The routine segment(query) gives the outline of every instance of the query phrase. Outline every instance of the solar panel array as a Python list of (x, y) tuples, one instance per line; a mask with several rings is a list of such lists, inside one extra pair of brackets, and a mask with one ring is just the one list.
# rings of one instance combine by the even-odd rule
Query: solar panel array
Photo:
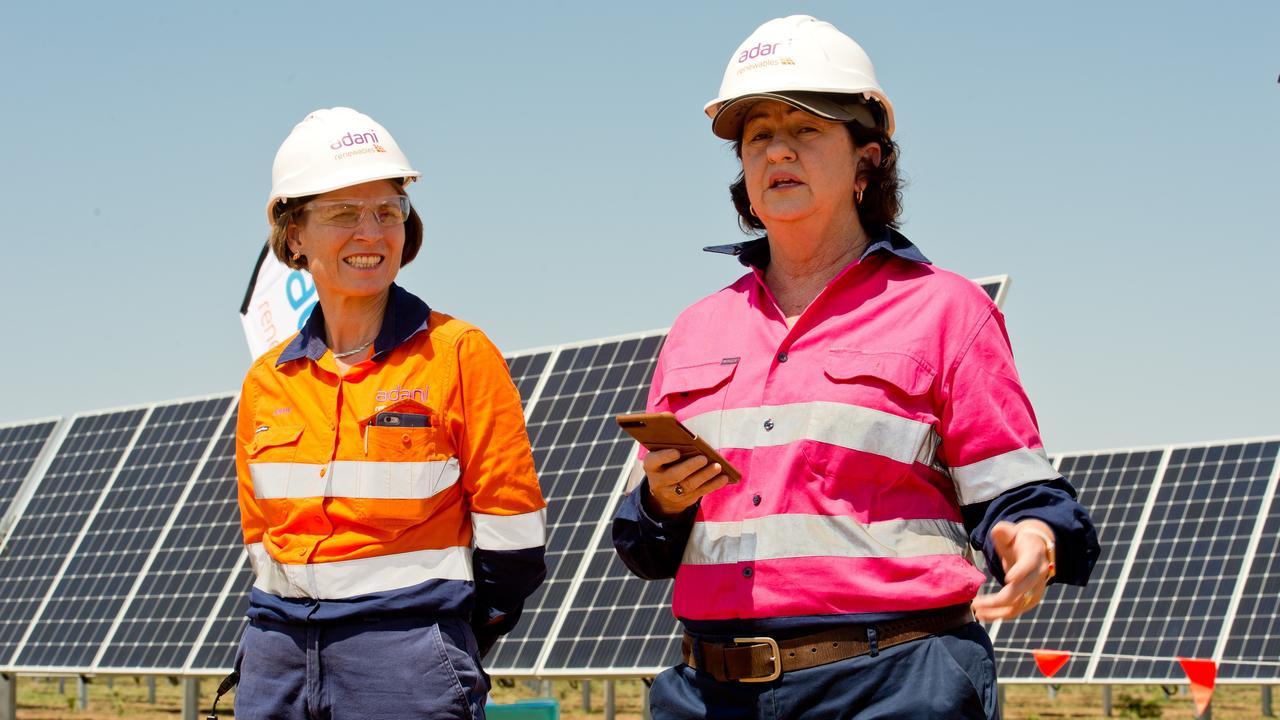
[[(252, 575), (240, 539), (234, 468), (234, 397), (226, 395), (78, 415), (63, 424), (46, 420), (0, 426), (0, 514), (10, 526), (0, 549), (0, 670), (24, 672), (145, 673), (215, 675), (230, 669), (241, 632)], [(1043, 681), (1028, 654), (1036, 647), (1069, 650), (1075, 657), (1056, 678), (1068, 681), (1179, 681), (1174, 655), (1222, 658), (1220, 681), (1253, 682), (1280, 680), (1280, 665), (1255, 662), (1280, 657), (1280, 494), (1276, 493), (1280, 439), (1270, 439), (1063, 455), (1052, 458), (1078, 488), (1098, 527), (1105, 549), (1088, 588), (1056, 586), (1033, 615), (991, 626), (1004, 680)], [(514, 676), (645, 676), (678, 661), (680, 629), (670, 611), (671, 581), (646, 582), (631, 576), (615, 557), (608, 526), (634, 466), (635, 445), (612, 424), (613, 415), (642, 408), (664, 333), (659, 331), (520, 352), (506, 358), (522, 397), (542, 486), (549, 503), (548, 579), (528, 603), (519, 627), (495, 646), (485, 663), (492, 674)], [(1007, 277), (983, 283), (993, 300), (1003, 300)]]

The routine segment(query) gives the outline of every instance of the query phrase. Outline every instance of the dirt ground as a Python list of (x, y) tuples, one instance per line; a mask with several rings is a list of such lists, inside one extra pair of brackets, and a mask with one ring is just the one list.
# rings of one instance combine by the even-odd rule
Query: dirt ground
[[(161, 678), (157, 685), (157, 704), (147, 704), (148, 688), (143, 677), (96, 678), (89, 686), (90, 708), (80, 711), (76, 679), (36, 678), (18, 678), (18, 720), (174, 720), (181, 716), (182, 686)], [(1102, 690), (1097, 686), (1062, 685), (1051, 699), (1047, 686), (1008, 685), (1006, 689), (1005, 720), (1102, 719)], [(1169, 688), (1171, 695), (1159, 686), (1114, 686), (1112, 690), (1114, 717), (1158, 717), (1190, 720), (1195, 717), (1192, 697), (1180, 688)], [(1258, 686), (1220, 686), (1214, 694), (1213, 720), (1262, 720), (1260, 691)], [(582, 681), (556, 680), (552, 691), (560, 703), (562, 720), (594, 720), (603, 717), (604, 681), (590, 681), (590, 712), (584, 711)], [(640, 681), (616, 681), (615, 704), (617, 720), (637, 720), (641, 719), (642, 686)], [(519, 681), (500, 681), (493, 691), (493, 702), (509, 702), (538, 695), (538, 691)], [(210, 679), (201, 682), (201, 719), (207, 715), (216, 683)], [(220, 702), (218, 718), (231, 718), (231, 695)], [(1280, 711), (1280, 688), (1273, 690), (1276, 709)]]

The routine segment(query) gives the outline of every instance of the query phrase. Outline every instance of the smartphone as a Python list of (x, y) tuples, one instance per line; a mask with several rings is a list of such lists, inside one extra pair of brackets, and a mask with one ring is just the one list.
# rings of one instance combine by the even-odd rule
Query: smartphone
[(673, 448), (680, 451), (682, 459), (696, 455), (703, 455), (712, 463), (719, 463), (723, 473), (727, 475), (730, 483), (738, 483), (741, 478), (740, 472), (729, 463), (713, 448), (683, 425), (671, 412), (643, 413), (618, 415), (616, 421), (620, 427), (650, 451)]
[(375, 416), (371, 425), (381, 427), (430, 427), (430, 416), (425, 414), (398, 412), (379, 412)]

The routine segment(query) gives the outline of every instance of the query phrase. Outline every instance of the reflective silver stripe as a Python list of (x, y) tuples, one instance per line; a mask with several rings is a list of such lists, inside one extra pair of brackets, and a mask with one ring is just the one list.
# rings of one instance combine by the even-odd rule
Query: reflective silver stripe
[(988, 501), (1008, 490), (1030, 482), (1051, 480), (1059, 476), (1042, 448), (1021, 448), (964, 466), (950, 468), (960, 503), (966, 505)]
[(682, 560), (684, 564), (729, 564), (747, 561), (807, 557), (900, 558), (939, 555), (966, 555), (967, 536), (962, 523), (929, 519), (893, 520), (862, 524), (852, 518), (801, 514), (786, 514), (751, 519), (740, 522), (703, 522), (695, 523)]
[(478, 549), (495, 550), (515, 550), (545, 546), (546, 534), (546, 509), (512, 516), (504, 516), (472, 512), (475, 545)]
[(379, 499), (423, 499), (431, 497), (455, 484), (460, 476), (460, 466), (456, 457), (444, 461), (400, 462), (335, 461), (329, 464), (275, 463), (251, 463), (249, 467), (256, 499), (324, 497), (341, 497)]
[[(886, 412), (849, 404), (817, 401), (776, 406), (766, 406), (707, 412), (682, 421), (715, 448), (749, 448), (784, 445), (803, 440), (812, 440), (885, 457), (904, 463), (914, 463), (931, 443), (932, 426)], [(767, 430), (765, 420), (772, 421)]]
[(322, 563), (293, 565), (278, 562), (269, 555), (261, 542), (245, 546), (256, 575), (254, 587), (281, 597), (304, 597), (322, 599), (339, 599), (409, 587), (434, 579), (459, 580), (469, 581), (473, 579), (471, 567), (471, 550), (463, 547), (415, 551), (361, 559)]

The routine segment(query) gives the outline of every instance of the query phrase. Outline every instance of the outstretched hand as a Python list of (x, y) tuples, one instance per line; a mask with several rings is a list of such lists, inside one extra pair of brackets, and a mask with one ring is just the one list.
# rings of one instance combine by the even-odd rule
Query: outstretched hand
[(1037, 605), (1043, 597), (1048, 582), (1054, 575), (1054, 533), (1047, 524), (1040, 520), (1028, 519), (1013, 523), (1002, 520), (991, 529), (990, 537), (1004, 569), (1005, 585), (999, 592), (981, 595), (974, 599), (972, 607), (976, 616), (983, 621), (1016, 618)]

